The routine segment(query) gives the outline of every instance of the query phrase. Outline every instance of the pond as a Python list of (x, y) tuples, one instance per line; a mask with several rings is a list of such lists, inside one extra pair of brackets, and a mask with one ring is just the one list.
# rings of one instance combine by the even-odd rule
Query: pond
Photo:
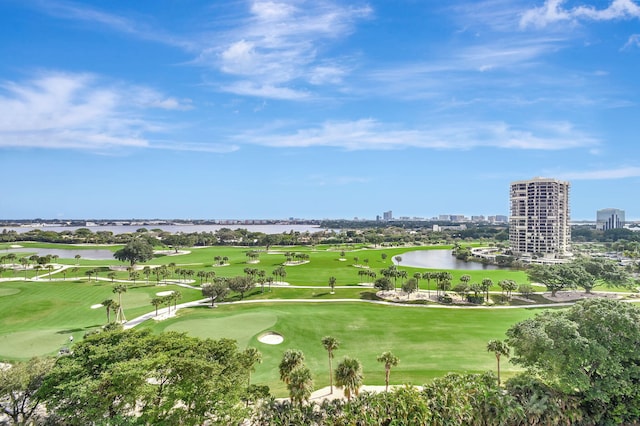
[(79, 250), (63, 249), (37, 248), (26, 248), (11, 248), (7, 250), (1, 250), (0, 255), (4, 256), (8, 253), (16, 253), (18, 258), (24, 256), (19, 253), (24, 253), (35, 254), (42, 257), (49, 255), (56, 255), (60, 258), (69, 259), (74, 259), (76, 255), (80, 255), (82, 259), (93, 260), (112, 260), (114, 259), (112, 251), (103, 249), (77, 249)]
[[(451, 254), (451, 250), (422, 250), (418, 251), (412, 251), (401, 254), (402, 260), (400, 264), (402, 266), (436, 269), (467, 270), (484, 270), (507, 269), (499, 267), (495, 265), (485, 265), (479, 262), (468, 262), (460, 260)], [(394, 258), (393, 262), (397, 264)]]

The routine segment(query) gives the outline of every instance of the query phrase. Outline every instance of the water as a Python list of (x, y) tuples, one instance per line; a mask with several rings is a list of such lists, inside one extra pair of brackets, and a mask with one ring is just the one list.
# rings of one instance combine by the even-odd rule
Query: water
[(49, 255), (56, 255), (60, 258), (69, 259), (74, 259), (76, 255), (80, 255), (82, 259), (93, 260), (114, 260), (113, 252), (103, 249), (79, 249), (75, 250), (65, 249), (35, 248), (12, 248), (0, 251), (0, 256), (4, 256), (8, 253), (16, 253), (18, 258), (22, 257), (21, 253), (35, 254), (41, 257)]
[(400, 265), (404, 266), (424, 268), (434, 269), (467, 270), (483, 270), (506, 269), (493, 265), (485, 265), (479, 262), (466, 262), (458, 259), (451, 254), (451, 250), (423, 250), (419, 251), (412, 251), (401, 254), (402, 260)]
[(134, 233), (141, 228), (146, 228), (147, 230), (158, 229), (172, 233), (190, 233), (213, 232), (223, 228), (234, 229), (246, 229), (250, 232), (261, 232), (267, 234), (275, 234), (288, 233), (291, 231), (303, 233), (307, 232), (312, 233), (326, 230), (316, 225), (290, 225), (280, 224), (258, 225), (245, 225), (241, 224), (225, 225), (160, 225), (150, 224), (148, 225), (122, 225), (118, 226), (114, 225), (96, 226), (44, 226), (22, 227), (6, 227), (0, 228), (0, 233), (3, 230), (11, 231), (12, 230), (18, 233), (25, 233), (34, 229), (39, 229), (43, 231), (49, 231), (58, 232), (68, 231), (73, 232), (80, 228), (86, 228), (95, 233), (101, 231), (113, 232), (113, 234)]

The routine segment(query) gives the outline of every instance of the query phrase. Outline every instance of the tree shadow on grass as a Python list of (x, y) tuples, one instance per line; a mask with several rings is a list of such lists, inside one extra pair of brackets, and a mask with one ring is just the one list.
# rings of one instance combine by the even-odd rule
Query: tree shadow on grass
[(317, 298), (317, 297), (321, 297), (325, 296), (329, 294), (329, 292), (325, 292), (321, 293), (313, 294), (312, 297)]
[(80, 328), (76, 328), (61, 330), (56, 332), (56, 334), (69, 334), (82, 331), (89, 329), (93, 329), (97, 327), (101, 327), (100, 323), (97, 325), (93, 325)]
[(375, 292), (367, 291), (365, 291), (360, 293), (360, 299), (365, 300), (374, 300), (376, 301), (383, 300), (383, 299), (377, 296)]

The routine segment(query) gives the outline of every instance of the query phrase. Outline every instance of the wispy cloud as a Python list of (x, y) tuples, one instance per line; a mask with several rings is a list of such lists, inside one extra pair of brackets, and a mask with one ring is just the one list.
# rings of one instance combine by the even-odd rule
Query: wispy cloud
[(272, 147), (302, 148), (315, 147), (332, 147), (350, 150), (383, 150), (413, 148), (436, 149), (454, 149), (461, 150), (484, 147), (531, 150), (558, 150), (589, 147), (599, 144), (598, 140), (589, 136), (574, 128), (571, 124), (562, 122), (552, 123), (540, 123), (532, 125), (530, 129), (519, 129), (502, 122), (464, 123), (453, 123), (440, 127), (436, 126), (415, 130), (409, 130), (382, 123), (372, 119), (364, 119), (356, 121), (326, 122), (319, 127), (300, 129), (290, 133), (282, 132), (248, 132), (237, 136), (238, 141)]
[(140, 17), (133, 19), (112, 13), (105, 12), (95, 8), (79, 3), (61, 0), (38, 0), (31, 3), (41, 11), (57, 18), (62, 19), (88, 23), (94, 25), (98, 25), (118, 32), (132, 35), (140, 39), (157, 42), (182, 48), (192, 50), (196, 48), (194, 41), (187, 38), (174, 35), (166, 32), (154, 25), (141, 21)]
[(314, 174), (306, 178), (315, 186), (341, 186), (355, 184), (362, 184), (370, 182), (370, 178), (359, 176), (331, 176)]
[(50, 72), (28, 81), (0, 83), (0, 147), (30, 147), (96, 150), (118, 147), (147, 147), (151, 145), (145, 135), (162, 130), (163, 126), (144, 116), (141, 112), (150, 109), (184, 109), (191, 105), (165, 96), (149, 88), (104, 82), (92, 74), (70, 74)]
[(640, 177), (640, 167), (627, 166), (617, 168), (575, 172), (570, 172), (562, 174), (562, 179), (579, 180), (603, 180), (622, 179)]
[(310, 95), (307, 89), (299, 89), (308, 85), (329, 84), (339, 84), (349, 69), (338, 61), (328, 61), (323, 53), (327, 50), (327, 45), (349, 35), (354, 29), (355, 23), (370, 16), (372, 12), (370, 7), (343, 6), (327, 1), (293, 1), (289, 0), (273, 1), (254, 0), (249, 3), (248, 16), (240, 20), (232, 30), (220, 36), (223, 42), (217, 42), (219, 37), (203, 50), (195, 62), (218, 70), (232, 78), (233, 82), (220, 86), (221, 90), (242, 95), (291, 99), (305, 99)]
[(629, 49), (633, 47), (640, 47), (640, 34), (634, 34), (630, 36), (625, 44), (622, 49), (623, 50)]
[(593, 6), (585, 5), (578, 6), (571, 8), (564, 8), (565, 0), (546, 0), (543, 6), (530, 9), (523, 13), (520, 22), (521, 27), (542, 27), (559, 22), (577, 22), (582, 20), (603, 21), (625, 19), (635, 19), (640, 18), (640, 7), (632, 0), (613, 0), (607, 7), (600, 9)]

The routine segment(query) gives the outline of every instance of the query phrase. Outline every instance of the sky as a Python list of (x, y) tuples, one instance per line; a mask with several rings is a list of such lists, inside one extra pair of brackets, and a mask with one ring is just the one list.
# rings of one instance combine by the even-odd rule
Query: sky
[(172, 0), (108, 1), (0, 0), (0, 169), (4, 178), (0, 196), (0, 219), (60, 218), (81, 219), (131, 218), (192, 219), (374, 218), (391, 209), (394, 217), (434, 217), (442, 214), (509, 215), (509, 183), (541, 176), (570, 181), (571, 220), (594, 220), (598, 208), (625, 209), (627, 219), (640, 219), (640, 104), (640, 2), (632, 0), (368, 0)]

